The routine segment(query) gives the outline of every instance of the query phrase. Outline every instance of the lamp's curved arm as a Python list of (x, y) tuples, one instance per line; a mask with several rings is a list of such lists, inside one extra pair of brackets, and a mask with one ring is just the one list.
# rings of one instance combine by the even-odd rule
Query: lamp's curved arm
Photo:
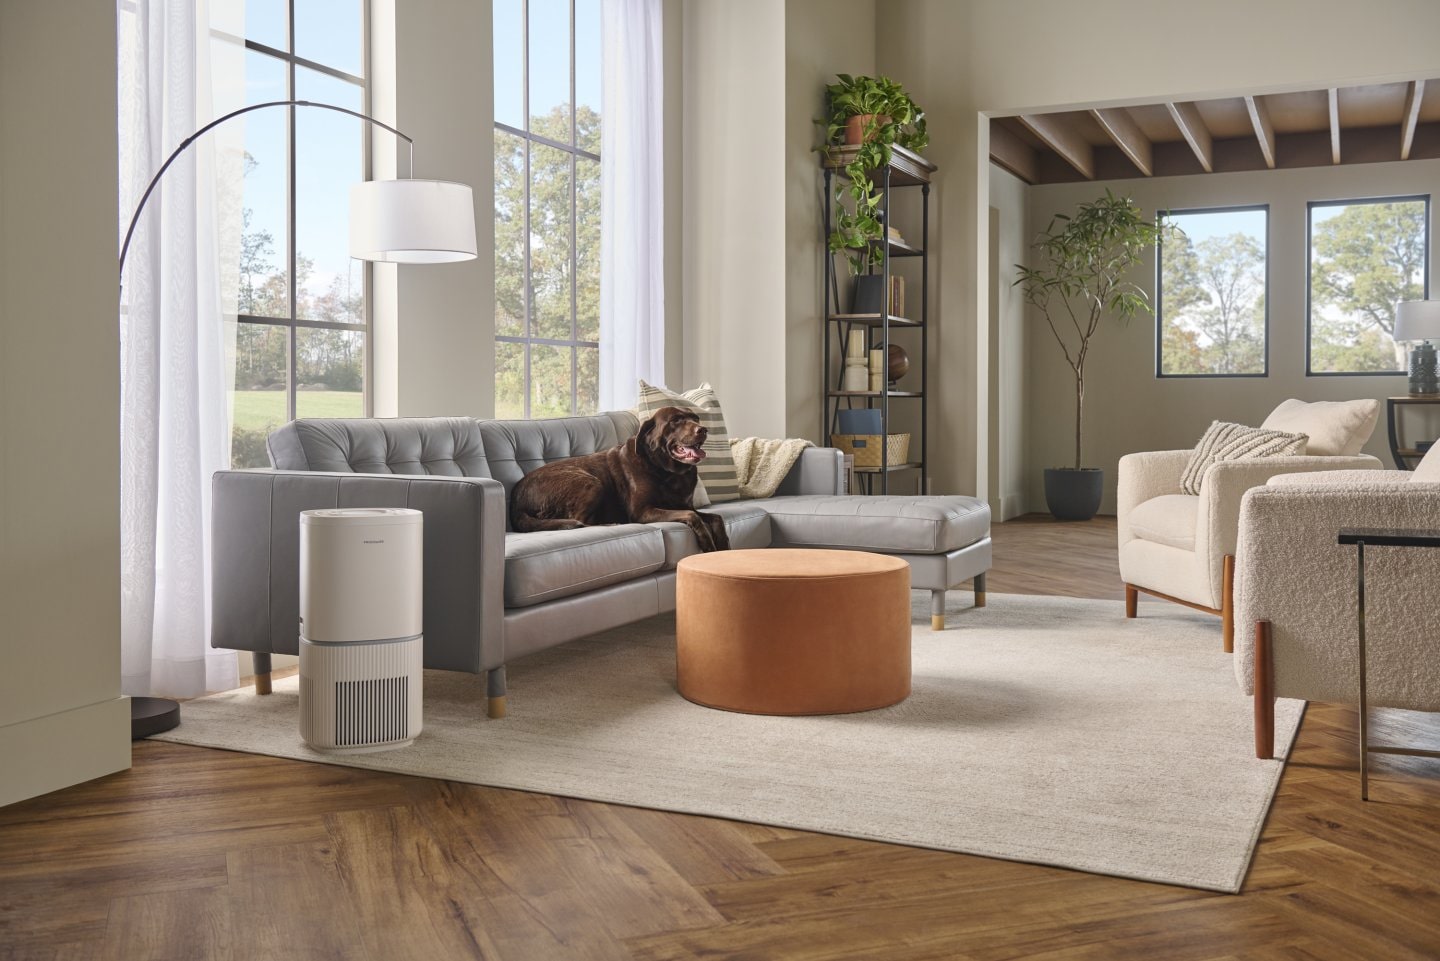
[(119, 257), (119, 270), (122, 277), (128, 249), (142, 213), (151, 195), (169, 166), (194, 142), (205, 133), (233, 118), (249, 112), (272, 107), (285, 106), (315, 107), (347, 114), (389, 131), (407, 143), (410, 149), (410, 176), (414, 175), (414, 140), (390, 125), (357, 111), (331, 104), (302, 100), (283, 100), (266, 102), (247, 106), (228, 113), (204, 125), (179, 144), (154, 174), (141, 197), (127, 230)]

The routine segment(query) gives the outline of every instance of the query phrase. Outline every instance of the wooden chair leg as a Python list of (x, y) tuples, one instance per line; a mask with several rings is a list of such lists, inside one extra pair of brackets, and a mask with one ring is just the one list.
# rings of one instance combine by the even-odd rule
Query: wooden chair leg
[(982, 573), (973, 577), (974, 605), (977, 609), (985, 607), (987, 602), (986, 575)]
[(945, 590), (932, 590), (932, 605), (932, 631), (945, 631), (945, 605), (947, 593)]
[(271, 676), (272, 668), (271, 655), (267, 652), (253, 652), (252, 657), (252, 669), (255, 694), (260, 695), (268, 695), (272, 693), (272, 680)]
[(1222, 620), (1223, 650), (1227, 653), (1233, 653), (1234, 647), (1234, 594), (1235, 556), (1227, 554), (1223, 557), (1222, 606)]
[(1137, 617), (1138, 599), (1138, 589), (1134, 586), (1127, 583), (1125, 586), (1125, 615), (1127, 619), (1133, 619)]
[(507, 712), (506, 695), (507, 689), (506, 670), (503, 665), (489, 671), (487, 675), (487, 714), (490, 719), (505, 719)]
[(1272, 645), (1272, 625), (1268, 620), (1256, 621), (1254, 647), (1254, 721), (1256, 758), (1269, 759), (1274, 757), (1274, 683)]

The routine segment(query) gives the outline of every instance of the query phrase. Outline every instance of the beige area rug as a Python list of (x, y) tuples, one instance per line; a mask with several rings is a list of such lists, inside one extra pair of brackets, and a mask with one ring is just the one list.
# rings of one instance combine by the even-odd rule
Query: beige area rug
[[(847, 716), (779, 718), (717, 712), (687, 702), (674, 691), (673, 616), (661, 616), (532, 656), (510, 666), (509, 718), (495, 722), (484, 718), (483, 678), (427, 671), (424, 694), (425, 731), (411, 748), (363, 756), (328, 757), (309, 750), (299, 738), (297, 677), (282, 679), (268, 698), (241, 689), (185, 703), (182, 724), (163, 740), (761, 823), (1229, 892), (1239, 891), (1283, 764), (1254, 759), (1250, 699), (1239, 694), (1217, 620), (1170, 604), (1142, 604), (1140, 619), (1127, 621), (1120, 602), (991, 594), (989, 608), (968, 610), (969, 594), (952, 591), (951, 630), (929, 631), (929, 593), (915, 593), (912, 697), (893, 708)], [(1276, 705), (1277, 743), (1287, 754), (1305, 705), (1289, 699)]]

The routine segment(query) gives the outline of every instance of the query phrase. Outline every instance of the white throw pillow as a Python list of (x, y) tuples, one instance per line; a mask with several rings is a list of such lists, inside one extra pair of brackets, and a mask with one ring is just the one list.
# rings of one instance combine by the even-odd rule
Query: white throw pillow
[(1413, 471), (1411, 478), (1413, 482), (1430, 483), (1440, 483), (1440, 444), (1436, 444), (1428, 451)]
[(1353, 456), (1359, 454), (1373, 432), (1380, 413), (1380, 402), (1372, 399), (1332, 402), (1306, 402), (1296, 399), (1289, 399), (1278, 405), (1260, 426), (1265, 429), (1304, 434), (1309, 438), (1304, 453), (1321, 456)]
[(1303, 453), (1306, 449), (1307, 436), (1216, 421), (1211, 424), (1194, 449), (1182, 475), (1181, 487), (1184, 494), (1199, 495), (1206, 470), (1217, 461), (1285, 456)]

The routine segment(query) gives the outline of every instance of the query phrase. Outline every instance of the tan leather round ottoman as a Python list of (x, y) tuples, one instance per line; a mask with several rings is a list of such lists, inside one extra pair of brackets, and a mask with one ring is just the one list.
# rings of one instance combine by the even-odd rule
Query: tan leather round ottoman
[(684, 697), (703, 706), (738, 712), (779, 715), (836, 714), (878, 709), (905, 700), (911, 689), (910, 567), (905, 561), (885, 555), (837, 550), (766, 549), (721, 551), (687, 557), (677, 566), (677, 687)]

